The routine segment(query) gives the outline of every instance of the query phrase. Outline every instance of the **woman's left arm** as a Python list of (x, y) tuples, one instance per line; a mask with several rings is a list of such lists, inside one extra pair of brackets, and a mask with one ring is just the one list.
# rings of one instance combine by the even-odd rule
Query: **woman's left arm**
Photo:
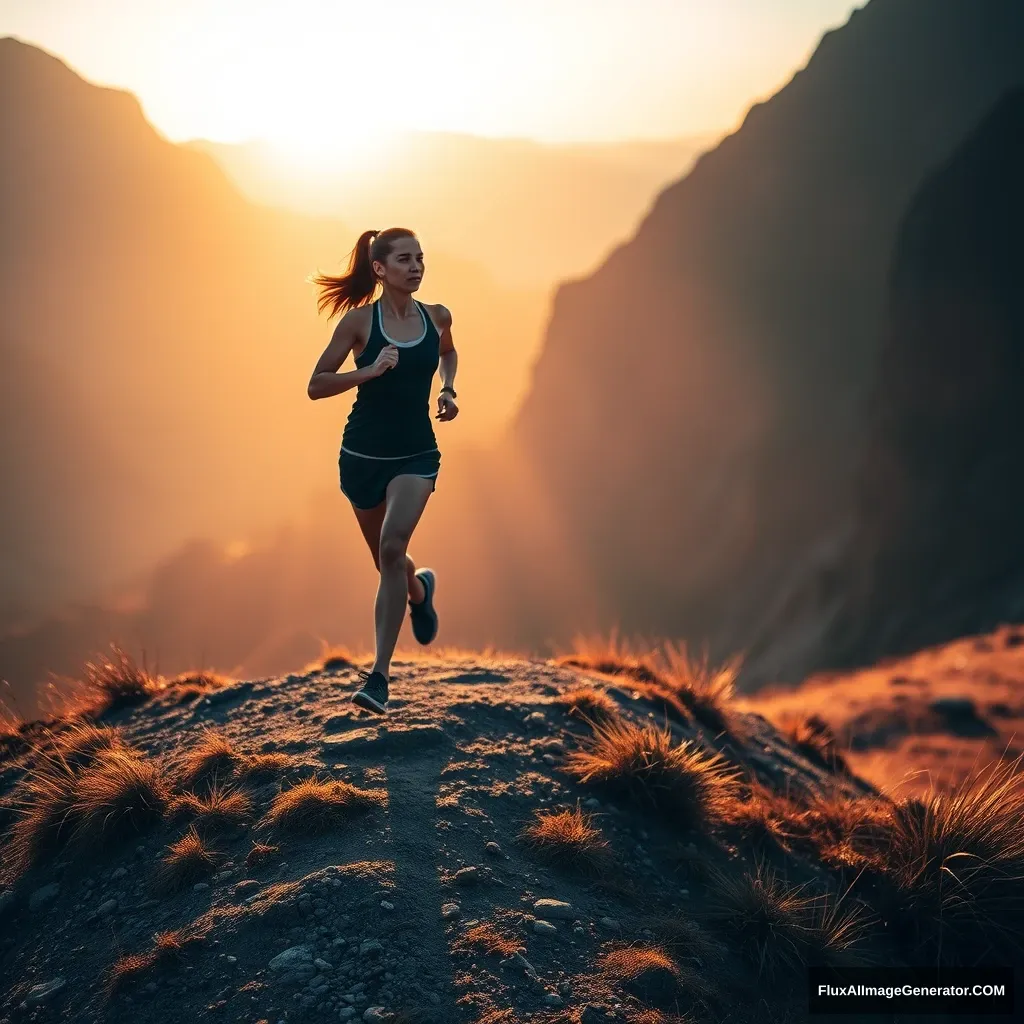
[(439, 368), (442, 390), (438, 396), (438, 410), (437, 417), (440, 421), (453, 419), (458, 413), (458, 407), (455, 402), (454, 383), (458, 362), (458, 358), (451, 333), (452, 319), (450, 311), (442, 304), (435, 304), (434, 308), (436, 321), (440, 329), (439, 360)]

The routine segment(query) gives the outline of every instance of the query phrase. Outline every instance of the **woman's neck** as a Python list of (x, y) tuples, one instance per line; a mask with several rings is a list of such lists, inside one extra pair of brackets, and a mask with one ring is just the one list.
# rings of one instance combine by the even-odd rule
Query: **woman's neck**
[(385, 311), (389, 311), (395, 318), (400, 320), (408, 317), (411, 312), (415, 311), (415, 305), (412, 296), (408, 294), (396, 297), (386, 292), (382, 296), (383, 303)]

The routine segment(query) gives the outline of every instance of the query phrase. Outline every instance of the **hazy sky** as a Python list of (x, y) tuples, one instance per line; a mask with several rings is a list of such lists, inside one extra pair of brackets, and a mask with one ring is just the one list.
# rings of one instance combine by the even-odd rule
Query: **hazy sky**
[(752, 102), (779, 88), (807, 60), (824, 30), (843, 24), (862, 0), (649, 0), (293, 0), (0, 0), (0, 35), (13, 35), (58, 55), (87, 80), (133, 90), (151, 122), (173, 141), (202, 137), (226, 141), (262, 137), (316, 151), (329, 151), (345, 133), (364, 135), (410, 128), (521, 136), (550, 141), (659, 137), (729, 129)]

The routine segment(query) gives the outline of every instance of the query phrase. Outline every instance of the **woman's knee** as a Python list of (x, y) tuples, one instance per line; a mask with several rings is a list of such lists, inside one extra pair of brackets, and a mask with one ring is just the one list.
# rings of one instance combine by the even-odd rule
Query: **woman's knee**
[(396, 534), (381, 536), (379, 551), (379, 565), (380, 569), (406, 568), (406, 556), (409, 538)]

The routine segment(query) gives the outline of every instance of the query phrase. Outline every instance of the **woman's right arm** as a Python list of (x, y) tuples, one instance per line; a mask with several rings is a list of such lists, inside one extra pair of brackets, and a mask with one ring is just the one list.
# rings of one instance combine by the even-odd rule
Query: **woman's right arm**
[(358, 339), (358, 323), (363, 311), (361, 307), (347, 312), (337, 324), (329, 344), (320, 357), (311, 376), (307, 390), (308, 397), (313, 400), (329, 397), (342, 393), (380, 374), (380, 368), (375, 364), (343, 373), (337, 372)]

